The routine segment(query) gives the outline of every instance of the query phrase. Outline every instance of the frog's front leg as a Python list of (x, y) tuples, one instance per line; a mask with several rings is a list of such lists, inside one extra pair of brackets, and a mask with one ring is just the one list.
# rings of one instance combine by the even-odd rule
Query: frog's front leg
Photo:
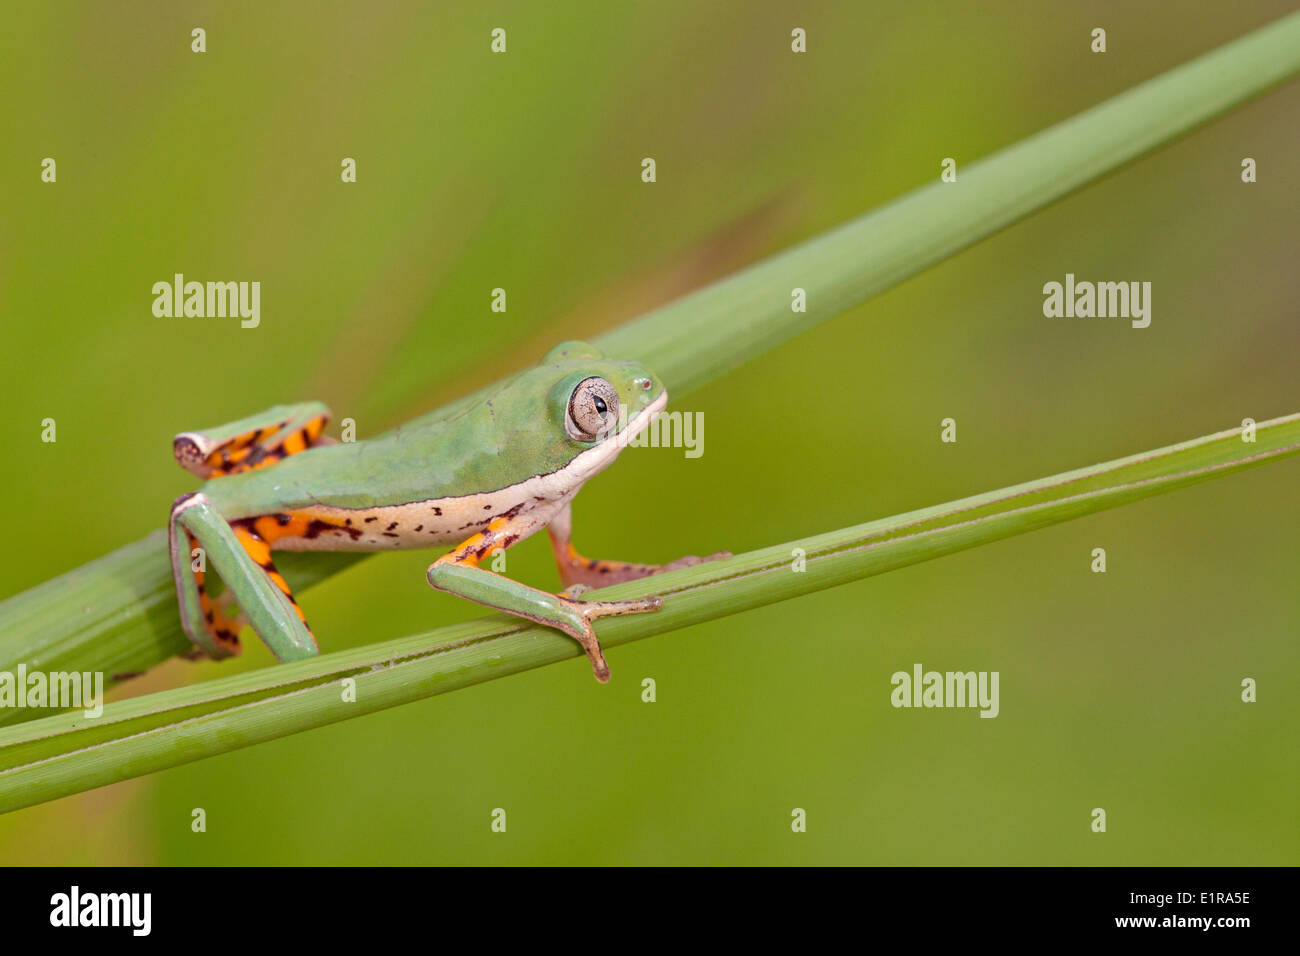
[(731, 558), (731, 552), (722, 551), (703, 557), (689, 555), (662, 565), (655, 565), (588, 559), (576, 550), (571, 541), (571, 508), (567, 503), (547, 527), (561, 579), (566, 588), (579, 585), (595, 588), (633, 580), (710, 561)]
[(565, 595), (555, 595), (522, 584), (480, 567), (480, 563), (512, 545), (527, 533), (517, 519), (503, 517), (494, 520), (487, 527), (432, 564), (427, 571), (428, 582), (435, 588), (517, 616), (559, 629), (577, 641), (588, 656), (596, 679), (602, 683), (609, 681), (610, 673), (592, 622), (598, 618), (658, 610), (663, 605), (659, 597), (622, 601), (600, 602), (580, 601)]

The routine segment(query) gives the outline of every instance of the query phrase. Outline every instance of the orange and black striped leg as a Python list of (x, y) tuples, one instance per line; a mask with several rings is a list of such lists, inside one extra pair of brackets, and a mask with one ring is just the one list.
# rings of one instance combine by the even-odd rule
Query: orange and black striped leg
[(703, 557), (689, 555), (663, 565), (656, 565), (589, 559), (580, 554), (571, 543), (571, 508), (567, 505), (547, 527), (561, 579), (567, 590), (576, 594), (587, 588), (595, 588), (638, 579), (664, 572), (731, 557), (731, 552), (722, 551)]
[(597, 681), (606, 682), (611, 676), (592, 623), (598, 618), (658, 610), (663, 604), (658, 597), (612, 602), (584, 602), (565, 595), (554, 595), (519, 583), (479, 567), (480, 563), (513, 544), (532, 529), (504, 517), (495, 520), (482, 532), (473, 536), (429, 567), (426, 578), (433, 587), (502, 611), (561, 630), (580, 644), (590, 661)]
[[(194, 643), (212, 657), (226, 657), (237, 651), (238, 641), (230, 642), (208, 627), (207, 614), (210, 610), (216, 624), (218, 604), (206, 600), (199, 571), (186, 552), (201, 547), (206, 564), (220, 576), (243, 615), (279, 660), (286, 661), (317, 655), (317, 644), (284, 580), (270, 561), (270, 547), (250, 522), (228, 523), (203, 493), (194, 493), (180, 497), (173, 507), (170, 529), (171, 554), (184, 630)], [(221, 621), (231, 620), (228, 610), (223, 610)]]
[(173, 441), (173, 455), (183, 467), (202, 478), (218, 477), (269, 466), (286, 457), (317, 445), (331, 442), (322, 433), (331, 413), (323, 403), (311, 402), (294, 405), (276, 406), (254, 416), (214, 428), (178, 434)]

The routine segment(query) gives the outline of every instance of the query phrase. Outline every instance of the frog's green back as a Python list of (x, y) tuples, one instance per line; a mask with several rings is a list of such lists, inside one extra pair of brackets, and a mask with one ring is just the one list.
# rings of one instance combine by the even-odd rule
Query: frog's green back
[(573, 439), (565, 430), (568, 399), (576, 384), (594, 375), (612, 382), (625, 409), (620, 429), (662, 394), (663, 386), (648, 370), (635, 363), (610, 360), (584, 343), (565, 343), (549, 352), (540, 364), (515, 375), (449, 415), (440, 409), (365, 441), (316, 447), (285, 459), (271, 467), (209, 481), (203, 490), (228, 519), (318, 505), (348, 508), (370, 508), (498, 490), (537, 475), (554, 473), (597, 443)]

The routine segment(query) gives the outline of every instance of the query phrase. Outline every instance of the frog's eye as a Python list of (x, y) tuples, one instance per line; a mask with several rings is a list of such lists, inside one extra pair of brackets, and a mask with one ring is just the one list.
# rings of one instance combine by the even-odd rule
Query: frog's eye
[(590, 441), (609, 433), (617, 423), (620, 405), (617, 390), (607, 381), (598, 377), (590, 377), (580, 382), (575, 388), (569, 401), (566, 426), (570, 436), (582, 441)]

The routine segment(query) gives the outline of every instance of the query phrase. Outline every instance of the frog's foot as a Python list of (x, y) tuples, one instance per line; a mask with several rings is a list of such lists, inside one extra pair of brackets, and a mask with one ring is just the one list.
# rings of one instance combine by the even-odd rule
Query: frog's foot
[(560, 603), (579, 614), (585, 626), (580, 631), (577, 627), (561, 625), (561, 629), (581, 645), (592, 666), (594, 675), (599, 682), (606, 683), (610, 678), (610, 671), (592, 623), (598, 618), (656, 611), (662, 607), (662, 599), (656, 596), (639, 599), (619, 601), (582, 601), (566, 595), (576, 590), (580, 593), (590, 588), (576, 584), (566, 592), (555, 596)]
[(659, 610), (663, 601), (657, 597), (618, 601), (585, 601), (577, 599), (579, 581), (567, 593), (553, 594), (525, 585), (479, 566), (533, 530), (517, 517), (503, 515), (429, 566), (426, 577), (432, 587), (561, 631), (578, 642), (590, 661), (596, 679), (603, 683), (609, 681), (610, 673), (592, 623), (599, 618)]

